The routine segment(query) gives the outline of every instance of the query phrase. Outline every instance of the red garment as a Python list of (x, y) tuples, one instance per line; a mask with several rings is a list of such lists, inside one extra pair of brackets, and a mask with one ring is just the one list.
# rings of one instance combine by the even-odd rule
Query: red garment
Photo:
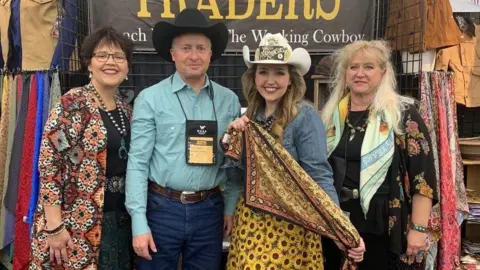
[(31, 183), (33, 163), (34, 141), (33, 139), (35, 134), (36, 116), (37, 92), (36, 74), (32, 74), (30, 88), (28, 108), (27, 117), (25, 127), (25, 138), (23, 146), (21, 165), (22, 169), (20, 175), (19, 187), (18, 192), (18, 197), (15, 214), (15, 226), (14, 245), (13, 268), (15, 270), (23, 270), (28, 268), (30, 249), (30, 242), (29, 225), (23, 219), (27, 214), (30, 200), (31, 190)]
[(448, 131), (446, 115), (446, 109), (440, 91), (439, 78), (434, 76), (434, 85), (435, 95), (438, 113), (438, 129), (437, 131), (438, 137), (440, 172), (440, 186), (441, 194), (440, 199), (441, 207), (440, 211), (441, 215), (442, 230), (442, 237), (440, 240), (440, 244), (438, 270), (450, 270), (455, 269), (458, 262), (458, 253), (460, 246), (460, 230), (457, 219), (457, 200), (452, 171), (452, 162), (450, 154), (450, 149), (447, 131)]

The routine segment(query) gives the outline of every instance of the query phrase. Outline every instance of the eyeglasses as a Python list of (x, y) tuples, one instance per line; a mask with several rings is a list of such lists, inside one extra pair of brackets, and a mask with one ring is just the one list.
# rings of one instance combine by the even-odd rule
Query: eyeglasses
[(117, 63), (121, 63), (125, 62), (126, 58), (126, 56), (122, 53), (116, 53), (110, 54), (106, 52), (96, 52), (98, 53), (93, 53), (93, 58), (94, 56), (96, 60), (100, 62), (107, 62), (110, 56), (112, 57), (113, 61)]

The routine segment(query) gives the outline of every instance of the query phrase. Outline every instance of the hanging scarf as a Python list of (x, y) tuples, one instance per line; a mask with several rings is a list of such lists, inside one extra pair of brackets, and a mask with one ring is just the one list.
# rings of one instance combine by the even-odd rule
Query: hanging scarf
[[(238, 163), (242, 157), (246, 156), (246, 173), (245, 202), (247, 206), (263, 211), (284, 219), (292, 223), (314, 232), (340, 242), (348, 248), (358, 247), (360, 239), (358, 232), (343, 212), (304, 170), (282, 145), (278, 142), (255, 122), (251, 121), (246, 127), (244, 133), (233, 132), (230, 136), (228, 145), (224, 145), (226, 150), (225, 157), (229, 158)], [(355, 264), (347, 259), (341, 269), (356, 269)]]
[[(360, 204), (363, 212), (366, 218), (371, 200), (385, 179), (393, 159), (394, 149), (394, 133), (392, 128), (387, 126), (388, 119), (392, 119), (387, 115), (384, 117), (380, 114), (373, 115), (375, 116), (370, 115), (361, 149), (360, 186)], [(345, 121), (348, 114), (348, 106), (351, 95), (348, 95), (341, 100), (338, 106), (333, 113), (333, 123), (327, 130), (327, 149), (329, 157), (338, 144), (342, 136), (344, 129)]]

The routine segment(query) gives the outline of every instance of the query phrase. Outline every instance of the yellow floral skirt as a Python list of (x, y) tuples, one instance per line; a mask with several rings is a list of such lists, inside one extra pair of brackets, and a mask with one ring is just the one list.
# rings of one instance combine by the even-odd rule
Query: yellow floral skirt
[(320, 235), (266, 213), (254, 211), (245, 205), (243, 195), (237, 205), (234, 220), (231, 242), (228, 257), (227, 269), (234, 270), (254, 270), (258, 269), (265, 270), (293, 269), (310, 270), (323, 270), (323, 261), (321, 241)]

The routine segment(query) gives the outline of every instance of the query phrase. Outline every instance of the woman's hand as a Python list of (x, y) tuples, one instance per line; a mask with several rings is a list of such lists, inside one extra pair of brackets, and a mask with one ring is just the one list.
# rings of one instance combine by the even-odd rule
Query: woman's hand
[(411, 264), (415, 261), (416, 257), (417, 259), (417, 263), (419, 259), (421, 263), (423, 259), (423, 253), (426, 247), (426, 238), (427, 234), (425, 233), (413, 230), (409, 230), (408, 234), (407, 235), (407, 247), (406, 254), (408, 258), (408, 263)]
[[(354, 248), (351, 248), (347, 250), (348, 255), (353, 261), (358, 263), (364, 260), (364, 253), (366, 250), (364, 242), (362, 238), (360, 238), (360, 242), (358, 247)], [(336, 241), (334, 241), (339, 248), (340, 250), (345, 251), (346, 249), (344, 245), (340, 242)]]
[(249, 122), (249, 120), (247, 116), (243, 116), (230, 123), (228, 127), (228, 131), (231, 131), (232, 129), (238, 131), (244, 131), (246, 126)]
[(69, 233), (65, 228), (59, 234), (48, 236), (45, 247), (45, 251), (49, 251), (50, 255), (50, 262), (55, 264), (55, 260), (57, 265), (62, 265), (62, 258), (64, 262), (68, 261), (67, 246), (71, 249), (73, 248), (73, 242)]
[(233, 226), (233, 216), (231, 215), (224, 215), (224, 237), (229, 236), (231, 234)]

